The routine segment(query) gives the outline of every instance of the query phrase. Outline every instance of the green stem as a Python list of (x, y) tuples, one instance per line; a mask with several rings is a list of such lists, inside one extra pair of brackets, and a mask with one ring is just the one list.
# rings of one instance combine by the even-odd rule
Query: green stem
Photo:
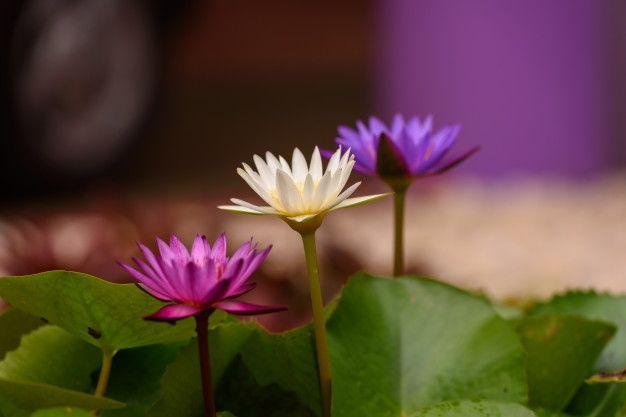
[[(110, 376), (113, 358), (116, 353), (106, 350), (102, 350), (102, 364), (97, 385), (93, 396), (100, 397), (104, 397), (108, 384)], [(99, 415), (99, 411), (97, 410), (92, 411), (92, 415), (95, 416)]]
[(315, 231), (308, 233), (303, 233), (302, 236), (310, 285), (310, 290), (315, 336), (316, 351), (321, 394), (322, 400), (322, 409), (324, 417), (330, 417), (331, 413), (331, 373), (327, 339), (325, 325), (324, 308), (319, 276), (317, 257), (316, 250)]
[(393, 276), (401, 276), (404, 272), (404, 216), (405, 204), (406, 188), (395, 190), (394, 197), (394, 257)]

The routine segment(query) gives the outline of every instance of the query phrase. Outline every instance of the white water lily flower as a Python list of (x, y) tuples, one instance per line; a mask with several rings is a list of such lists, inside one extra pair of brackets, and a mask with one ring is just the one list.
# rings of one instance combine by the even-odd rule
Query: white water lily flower
[(355, 162), (354, 158), (349, 149), (342, 155), (340, 148), (332, 155), (324, 172), (319, 148), (315, 147), (309, 166), (299, 148), (294, 149), (291, 167), (282, 156), (276, 157), (267, 151), (265, 160), (255, 154), (253, 158), (257, 172), (244, 162), (243, 169), (238, 167), (237, 172), (246, 182), (268, 205), (258, 206), (236, 198), (231, 199), (235, 206), (219, 206), (220, 209), (246, 214), (267, 215), (275, 215), (287, 220), (289, 224), (302, 223), (314, 218), (321, 219), (328, 211), (359, 205), (382, 198), (388, 194), (371, 195), (362, 197), (349, 198), (361, 183), (359, 181), (344, 190)]

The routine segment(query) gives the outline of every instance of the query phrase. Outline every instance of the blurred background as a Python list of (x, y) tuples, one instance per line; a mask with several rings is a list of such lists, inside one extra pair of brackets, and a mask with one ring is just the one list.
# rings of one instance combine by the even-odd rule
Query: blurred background
[[(236, 244), (253, 236), (276, 247), (263, 268), (257, 300), (290, 304), (291, 310), (264, 323), (277, 330), (304, 321), (309, 307), (304, 268), (296, 236), (280, 221), (221, 214), (214, 207), (234, 196), (251, 196), (249, 189), (234, 172), (236, 165), (268, 150), (287, 155), (296, 145), (308, 153), (316, 145), (332, 148), (337, 126), (376, 114), (388, 120), (394, 113), (434, 115), (436, 125), (461, 123), (460, 148), (480, 144), (483, 150), (446, 177), (425, 180), (412, 189), (408, 208), (407, 259), (410, 272), (427, 274), (507, 300), (543, 297), (569, 286), (626, 291), (626, 5), (622, 0), (357, 0), (312, 2), (220, 0), (174, 2), (163, 0), (4, 0), (0, 5), (1, 110), (0, 267), (1, 274), (25, 274), (56, 268), (79, 270), (118, 282), (129, 280), (114, 262), (136, 254), (134, 242), (177, 233), (189, 241), (197, 231), (212, 236), (225, 229)], [(330, 216), (319, 237), (327, 300), (350, 274), (363, 269), (387, 274), (391, 267), (390, 200)], [(384, 189), (373, 178), (364, 184), (362, 192)]]

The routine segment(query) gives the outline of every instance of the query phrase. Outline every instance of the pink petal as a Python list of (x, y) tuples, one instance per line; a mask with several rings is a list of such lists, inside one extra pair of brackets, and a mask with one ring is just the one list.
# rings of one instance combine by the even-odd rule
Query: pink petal
[(205, 305), (209, 305), (219, 301), (225, 298), (227, 294), (231, 284), (230, 280), (220, 279), (214, 285), (210, 286), (204, 295), (201, 295), (201, 299), (198, 301)]
[(141, 259), (133, 257), (133, 261), (142, 269), (145, 274), (151, 281), (150, 283), (145, 283), (147, 284), (163, 293), (171, 293), (171, 287), (168, 282), (168, 281), (164, 279), (145, 263)]
[(153, 269), (160, 277), (164, 278), (163, 272), (158, 261), (156, 257), (151, 250), (141, 243), (137, 242), (139, 248), (143, 254), (145, 258)]
[(192, 260), (197, 264), (203, 263), (209, 257), (210, 253), (210, 249), (207, 241), (206, 236), (202, 236), (200, 234), (196, 235), (196, 236), (192, 246), (191, 255)]
[(227, 298), (236, 298), (241, 296), (253, 290), (258, 285), (255, 283), (245, 283), (243, 285), (237, 286), (233, 286), (231, 289), (230, 287), (227, 295)]
[(141, 283), (137, 283), (136, 286), (141, 290), (147, 293), (151, 296), (161, 301), (168, 302), (174, 301), (170, 297), (146, 285)]
[[(163, 298), (167, 299), (170, 298), (166, 291), (164, 291), (149, 277), (143, 273), (138, 271), (134, 268), (121, 262), (117, 263), (123, 268), (131, 275), (141, 283), (147, 289), (148, 288), (153, 291), (149, 293), (158, 298)], [(159, 295), (159, 296), (152, 294), (152, 292)]]
[(155, 313), (151, 315), (144, 318), (144, 319), (154, 321), (163, 321), (174, 322), (178, 320), (193, 316), (203, 311), (204, 309), (182, 304), (170, 304), (163, 307)]
[(245, 316), (250, 315), (255, 315), (266, 314), (275, 312), (286, 311), (288, 307), (282, 306), (261, 306), (240, 301), (223, 301), (212, 305), (216, 308), (232, 314)]
[(185, 246), (182, 242), (176, 235), (172, 235), (170, 239), (170, 247), (175, 256), (177, 261), (182, 263), (186, 263), (190, 260), (190, 256), (189, 252)]
[(225, 233), (222, 233), (216, 240), (213, 245), (211, 249), (211, 257), (219, 263), (223, 263), (226, 259), (227, 245), (227, 239)]
[(171, 264), (172, 262), (175, 258), (175, 256), (171, 249), (169, 245), (159, 238), (157, 238), (157, 246), (158, 246), (162, 261), (166, 263), (167, 264)]

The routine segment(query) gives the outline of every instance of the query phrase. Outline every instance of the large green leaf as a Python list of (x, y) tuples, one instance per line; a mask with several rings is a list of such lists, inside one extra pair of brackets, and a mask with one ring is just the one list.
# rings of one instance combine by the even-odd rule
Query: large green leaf
[(88, 410), (93, 409), (98, 409), (103, 410), (107, 409), (122, 408), (124, 404), (110, 399), (98, 397), (88, 394), (57, 387), (51, 385), (33, 382), (10, 381), (0, 378), (0, 413), (6, 417), (17, 417), (28, 416), (34, 411), (41, 408), (47, 408), (65, 406), (75, 407)]
[(13, 350), (18, 347), (22, 336), (37, 328), (44, 324), (41, 319), (27, 314), (15, 308), (10, 308), (0, 315), (0, 361), (7, 352)]
[(616, 325), (618, 329), (614, 337), (604, 349), (596, 366), (596, 371), (613, 371), (623, 368), (626, 363), (626, 296), (617, 296), (606, 294), (598, 294), (594, 292), (572, 292), (557, 296), (545, 303), (536, 305), (529, 311), (529, 315), (565, 314), (576, 315), (592, 320), (606, 321)]
[(299, 402), (303, 404), (307, 410), (311, 410), (317, 415), (321, 413), (319, 385), (311, 326), (307, 325), (281, 334), (273, 334), (258, 328), (249, 338), (241, 348), (240, 353), (245, 365), (260, 387), (274, 386), (278, 390), (294, 393)]
[[(192, 339), (187, 347), (182, 348), (179, 355), (167, 368), (163, 377), (162, 388), (159, 400), (148, 412), (148, 416), (153, 417), (190, 416), (200, 415), (203, 403), (200, 379), (199, 364), (196, 339)], [(213, 384), (216, 389), (222, 376), (254, 329), (249, 325), (237, 322), (229, 322), (209, 329), (209, 339)]]
[(118, 410), (103, 411), (101, 417), (135, 417), (144, 416), (149, 408), (153, 406), (160, 396), (162, 378), (168, 364), (174, 361), (178, 354), (180, 347), (177, 343), (166, 345), (156, 345), (125, 350), (117, 354), (114, 360), (107, 392), (107, 397), (127, 403), (126, 407)]
[(184, 320), (173, 326), (168, 324), (145, 321), (143, 317), (152, 313), (163, 304), (139, 290), (132, 284), (113, 284), (86, 274), (64, 271), (51, 271), (34, 275), (19, 277), (6, 277), (0, 280), (0, 296), (16, 307), (34, 316), (41, 317), (90, 343), (112, 352), (122, 349), (160, 343), (165, 343), (192, 337), (194, 333), (193, 320)]
[(497, 314), (486, 300), (433, 280), (408, 277), (389, 279), (362, 274), (353, 277), (345, 288), (338, 305), (327, 325), (331, 355), (333, 382), (333, 413), (342, 417), (368, 417), (410, 415), (425, 407), (444, 401), (462, 399), (525, 402), (527, 398), (524, 364), (524, 352), (519, 339), (512, 327)]
[(108, 399), (97, 398), (79, 391), (90, 391), (92, 384), (92, 374), (100, 365), (100, 351), (91, 345), (55, 326), (43, 326), (23, 337), (20, 346), (14, 351), (8, 353), (0, 364), (0, 411), (4, 416), (26, 415), (38, 408), (53, 406), (71, 406), (91, 408), (118, 408), (124, 404)]
[(37, 411), (30, 416), (32, 417), (89, 417), (92, 415), (88, 412), (80, 409), (64, 407), (62, 408), (51, 408)]
[(574, 316), (549, 315), (523, 318), (517, 328), (527, 353), (527, 373), (529, 389), (529, 404), (533, 407), (539, 407), (559, 411), (567, 405), (585, 379), (592, 373), (594, 365), (603, 349), (615, 332), (615, 327), (605, 322), (593, 321)]
[[(614, 337), (607, 345), (603, 351), (595, 367), (595, 371), (613, 371), (622, 368), (626, 362), (626, 296), (620, 295), (599, 294), (594, 292), (571, 292), (555, 297), (545, 303), (536, 305), (529, 311), (530, 315), (566, 314), (577, 315), (588, 319), (605, 321), (610, 322), (617, 326), (617, 331)], [(596, 417), (613, 417), (623, 407), (626, 400), (626, 385), (618, 384), (583, 385), (566, 409), (567, 413)]]
[(217, 393), (218, 409), (232, 410), (235, 414), (246, 417), (315, 417), (314, 412), (300, 401), (295, 393), (284, 390), (276, 383), (261, 386), (239, 356), (238, 356), (228, 369), (219, 386)]
[[(439, 404), (423, 409), (411, 415), (411, 417), (535, 417), (534, 413), (528, 409), (518, 404), (487, 401), (452, 401)], [(407, 416), (407, 414), (402, 414), (402, 416)]]
[(101, 355), (98, 349), (84, 342), (80, 339), (55, 326), (43, 326), (24, 336), (18, 349), (7, 354), (4, 360), (0, 362), (0, 377), (9, 380), (29, 381), (54, 385), (68, 389), (82, 391), (90, 389), (92, 381), (91, 375), (100, 365)]

